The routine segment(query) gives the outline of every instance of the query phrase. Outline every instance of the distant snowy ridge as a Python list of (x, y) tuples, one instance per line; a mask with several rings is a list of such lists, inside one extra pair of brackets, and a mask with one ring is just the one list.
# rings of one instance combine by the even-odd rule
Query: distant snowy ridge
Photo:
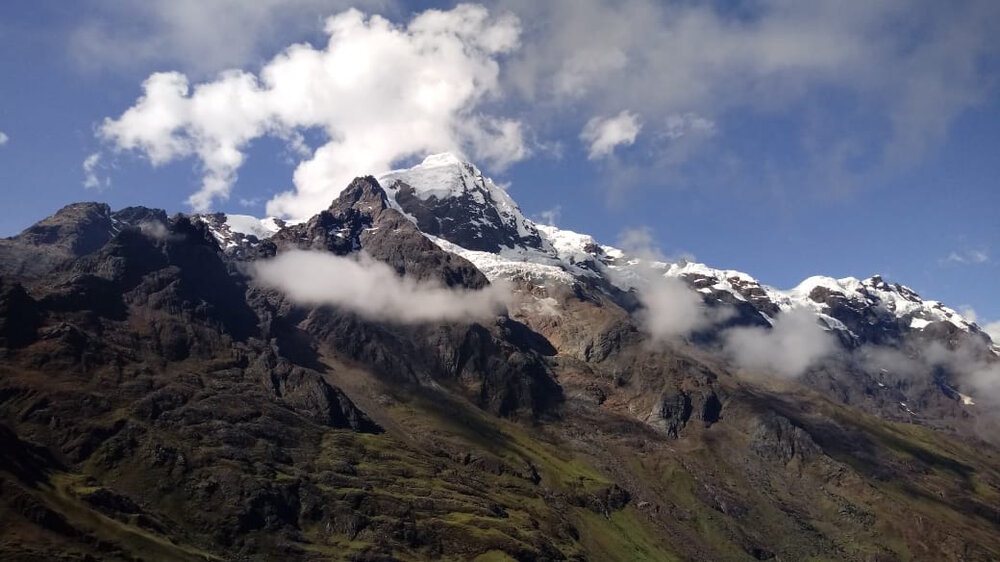
[[(492, 279), (524, 279), (540, 285), (551, 282), (570, 283), (579, 278), (601, 278), (625, 291), (635, 287), (634, 267), (640, 260), (617, 248), (600, 244), (589, 235), (539, 224), (527, 219), (506, 192), (480, 173), (474, 166), (450, 154), (432, 155), (412, 168), (390, 172), (379, 177), (381, 184), (391, 186), (400, 180), (412, 187), (421, 199), (458, 197), (470, 192), (477, 193), (478, 203), (485, 203), (481, 195), (485, 191), (497, 203), (500, 216), (523, 232), (538, 232), (541, 244), (508, 244), (493, 252), (469, 249), (456, 240), (448, 240), (438, 236), (428, 236), (442, 248), (465, 257)], [(646, 264), (663, 271), (664, 275), (684, 279), (707, 299), (718, 298), (725, 292), (732, 300), (745, 302), (757, 309), (764, 320), (772, 323), (774, 314), (796, 308), (808, 308), (831, 330), (842, 331), (854, 338), (860, 337), (834, 316), (833, 306), (852, 307), (895, 319), (908, 330), (922, 330), (933, 323), (946, 322), (965, 332), (981, 331), (956, 311), (936, 301), (924, 300), (907, 286), (888, 283), (877, 275), (861, 280), (851, 277), (837, 279), (823, 276), (810, 277), (795, 287), (784, 291), (764, 284), (744, 272), (712, 268), (704, 264), (682, 261), (671, 263)], [(397, 192), (390, 187), (388, 191), (392, 200)]]
[[(421, 228), (425, 236), (443, 249), (468, 259), (490, 279), (521, 280), (541, 287), (551, 283), (570, 284), (586, 279), (607, 283), (625, 292), (638, 287), (637, 267), (644, 261), (615, 247), (600, 244), (591, 236), (528, 220), (510, 195), (474, 166), (451, 153), (431, 155), (411, 168), (389, 171), (376, 177), (388, 196), (388, 203), (422, 228), (421, 220), (433, 220), (434, 232)], [(745, 272), (712, 268), (704, 264), (682, 260), (677, 262), (645, 262), (646, 266), (662, 271), (664, 276), (682, 279), (705, 299), (748, 304), (769, 324), (776, 314), (801, 307), (813, 311), (826, 328), (859, 342), (864, 338), (839, 318), (855, 315), (885, 320), (902, 330), (921, 331), (936, 323), (945, 323), (963, 331), (987, 335), (954, 310), (937, 301), (925, 300), (907, 286), (887, 282), (877, 275), (865, 279), (812, 276), (791, 289), (783, 290), (765, 285)], [(229, 250), (248, 243), (252, 246), (279, 231), (286, 224), (279, 219), (220, 214), (200, 215), (223, 249)], [(484, 239), (493, 241), (492, 249), (484, 250)]]

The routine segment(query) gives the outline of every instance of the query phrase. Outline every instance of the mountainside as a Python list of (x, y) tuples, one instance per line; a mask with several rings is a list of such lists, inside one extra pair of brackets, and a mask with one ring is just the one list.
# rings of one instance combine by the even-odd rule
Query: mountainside
[[(506, 191), (469, 163), (446, 153), (429, 157), (413, 168), (355, 179), (326, 210), (301, 223), (221, 214), (188, 217), (137, 207), (115, 211), (97, 202), (70, 205), (0, 245), (0, 518), (0, 558), (23, 560), (134, 559), (317, 560), (1000, 560), (1000, 452), (996, 435), (1000, 350), (980, 328), (949, 308), (877, 275), (867, 279), (811, 277), (789, 291), (770, 288), (744, 273), (599, 244), (592, 237), (528, 221)], [(289, 272), (315, 294), (370, 284), (368, 274), (389, 268), (399, 290), (427, 296), (422, 316), (397, 316), (399, 304), (374, 310), (379, 290), (328, 302), (264, 282), (262, 268), (287, 255), (317, 256), (346, 269), (325, 278), (318, 269)], [(434, 316), (456, 299), (496, 293), (506, 296), (499, 314)]]

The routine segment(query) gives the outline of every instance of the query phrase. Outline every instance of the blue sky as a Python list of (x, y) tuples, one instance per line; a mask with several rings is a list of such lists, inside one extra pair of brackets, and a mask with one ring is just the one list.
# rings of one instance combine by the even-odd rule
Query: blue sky
[[(813, 274), (860, 277), (878, 273), (950, 305), (975, 309), (980, 323), (999, 319), (1000, 207), (1000, 104), (998, 79), (1000, 7), (996, 2), (794, 2), (783, 0), (703, 3), (498, 0), (454, 10), (449, 3), (349, 2), (334, 0), (260, 1), (249, 7), (233, 0), (31, 2), (17, 0), (0, 5), (0, 235), (12, 235), (70, 201), (102, 200), (116, 207), (139, 204), (187, 212), (192, 206), (263, 216), (268, 210), (303, 215), (331, 197), (331, 185), (367, 166), (373, 174), (441, 150), (459, 150), (508, 188), (529, 217), (554, 216), (556, 224), (613, 243), (625, 229), (648, 227), (667, 255), (692, 255), (711, 266), (744, 270), (771, 285), (786, 288)], [(151, 75), (172, 88), (184, 80), (191, 90), (163, 96), (163, 107), (140, 104)], [(217, 98), (194, 92), (200, 85), (231, 88)], [(96, 154), (89, 188), (83, 165)], [(275, 60), (289, 45), (311, 44)], [(237, 109), (232, 91), (251, 101)], [(171, 126), (159, 130), (166, 106)], [(352, 6), (365, 14), (343, 15)]]

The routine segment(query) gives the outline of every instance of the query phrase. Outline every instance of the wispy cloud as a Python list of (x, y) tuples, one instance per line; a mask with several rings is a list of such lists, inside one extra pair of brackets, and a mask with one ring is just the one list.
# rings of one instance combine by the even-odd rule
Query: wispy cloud
[(976, 311), (970, 306), (966, 305), (959, 308), (960, 313), (968, 322), (977, 324), (983, 332), (990, 336), (995, 345), (1000, 346), (1000, 321), (987, 321), (979, 317)]
[(146, 0), (141, 2), (103, 1), (90, 3), (86, 14), (68, 34), (69, 54), (79, 67), (87, 70), (116, 69), (143, 69), (151, 66), (181, 69), (200, 76), (208, 76), (223, 70), (255, 63), (263, 59), (267, 49), (297, 40), (321, 27), (322, 18), (349, 7), (390, 9), (394, 0), (258, 0), (251, 2), (236, 0)]
[(437, 284), (416, 281), (407, 277), (401, 277), (389, 266), (363, 255), (356, 257), (343, 257), (321, 252), (289, 251), (269, 260), (254, 263), (252, 272), (255, 279), (260, 284), (280, 290), (294, 302), (312, 305), (332, 305), (374, 320), (411, 324), (431, 322), (471, 321), (484, 319), (504, 312), (512, 297), (510, 289), (502, 284), (495, 283), (481, 290), (451, 289)]
[[(619, 245), (638, 259), (627, 268), (628, 277), (622, 279), (636, 286), (638, 300), (644, 307), (636, 315), (642, 328), (649, 334), (653, 342), (667, 342), (722, 325), (737, 313), (729, 306), (707, 306), (702, 294), (695, 291), (682, 279), (665, 275), (664, 254), (654, 244), (651, 230), (647, 228), (625, 230), (619, 237)], [(722, 355), (738, 366), (758, 374), (791, 378), (799, 376), (821, 359), (836, 352), (837, 340), (819, 324), (814, 313), (806, 309), (792, 309), (778, 314), (770, 327), (735, 327), (723, 329), (720, 334)]]
[[(997, 85), (981, 62), (997, 55), (1000, 47), (993, 37), (1000, 22), (999, 4), (986, 0), (955, 3), (918, 2), (918, 6), (899, 1), (856, 3), (848, 7), (839, 1), (730, 3), (641, 0), (620, 3), (597, 0), (501, 0), (501, 4), (532, 23), (505, 76), (536, 109), (535, 120), (581, 120), (581, 116), (606, 115), (626, 107), (644, 117), (646, 140), (677, 134), (696, 122), (682, 117), (692, 115), (722, 126), (729, 115), (777, 114), (791, 126), (771, 132), (805, 145), (794, 123), (819, 118), (841, 123), (860, 118), (859, 126), (835, 127), (802, 148), (812, 154), (831, 154), (830, 159), (772, 172), (775, 182), (794, 184), (803, 175), (816, 179), (812, 184), (832, 187), (889, 172), (913, 162), (947, 135), (950, 124), (963, 112), (991, 99)], [(842, 97), (824, 95), (831, 86), (858, 103), (840, 104)], [(767, 161), (747, 161), (745, 165), (766, 167)], [(661, 178), (663, 170), (654, 170), (644, 177)], [(913, 44), (913, 30), (919, 30), (920, 44)], [(659, 186), (665, 182), (635, 182)]]
[(99, 170), (103, 156), (99, 153), (93, 153), (84, 160), (82, 167), (84, 174), (83, 186), (87, 189), (102, 190), (110, 187), (110, 178), (106, 176), (102, 178), (99, 174)]
[(990, 257), (987, 251), (983, 250), (967, 250), (963, 251), (953, 251), (945, 258), (940, 261), (944, 264), (959, 265), (971, 265), (984, 264), (990, 262)]
[(644, 308), (638, 314), (639, 321), (654, 340), (669, 340), (685, 337), (723, 322), (732, 316), (732, 310), (725, 308), (711, 308), (706, 305), (700, 294), (691, 289), (683, 280), (664, 276), (662, 270), (651, 269), (643, 273), (638, 289), (638, 297)]
[(555, 205), (555, 206), (538, 214), (538, 217), (541, 222), (550, 226), (556, 226), (560, 219), (562, 211), (562, 207), (559, 205)]
[(734, 328), (724, 332), (725, 352), (740, 366), (754, 371), (786, 377), (797, 377), (818, 360), (834, 352), (837, 345), (836, 340), (817, 323), (817, 318), (812, 311), (804, 309), (795, 309), (779, 313), (770, 329), (760, 328)]
[(589, 146), (588, 159), (593, 160), (608, 156), (619, 146), (627, 146), (633, 144), (642, 127), (637, 115), (626, 110), (624, 110), (614, 117), (594, 117), (587, 122), (580, 134), (580, 139)]
[(716, 125), (714, 121), (692, 112), (672, 114), (667, 117), (664, 131), (664, 135), (671, 140), (676, 140), (687, 135), (712, 136), (716, 131)]
[(982, 326), (981, 327), (984, 332), (991, 338), (995, 345), (1000, 346), (1000, 321), (995, 321), (993, 322), (989, 322)]
[(966, 345), (953, 349), (935, 342), (922, 351), (922, 357), (930, 366), (945, 368), (953, 372), (956, 377), (958, 383), (966, 389), (967, 393), (980, 400), (987, 400), (995, 406), (1000, 402), (1000, 363), (986, 360), (982, 350), (974, 346)]
[(728, 319), (733, 314), (730, 309), (723, 307), (707, 307), (701, 295), (680, 279), (665, 275), (666, 257), (654, 242), (652, 231), (648, 228), (636, 228), (623, 231), (619, 236), (618, 243), (633, 259), (628, 265), (612, 272), (621, 284), (634, 287), (638, 299), (643, 308), (635, 314), (640, 326), (650, 337), (653, 343), (665, 343), (684, 338)]
[(1, 147), (7, 144), (9, 140), (9, 136), (5, 133), (1, 131), (0, 132), (0, 147)]

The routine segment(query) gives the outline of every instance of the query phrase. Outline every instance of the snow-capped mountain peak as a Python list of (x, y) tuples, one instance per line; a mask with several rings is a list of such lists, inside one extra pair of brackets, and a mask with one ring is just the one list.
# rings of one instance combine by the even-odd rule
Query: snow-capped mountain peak
[[(482, 194), (476, 188), (478, 179), (482, 178), (482, 173), (474, 166), (451, 152), (428, 155), (421, 163), (409, 168), (394, 170), (383, 174), (377, 178), (385, 190), (394, 192), (396, 182), (401, 181), (413, 188), (416, 196), (424, 200), (433, 197), (440, 199), (451, 197), (458, 197), (473, 189), (478, 195)], [(495, 187), (490, 180), (490, 186)]]
[(407, 169), (396, 170), (379, 175), (378, 181), (388, 194), (391, 204), (413, 220), (423, 232), (469, 249), (496, 252), (503, 248), (540, 247), (541, 238), (533, 223), (527, 220), (510, 195), (472, 164), (451, 153), (429, 155), (419, 164)]

